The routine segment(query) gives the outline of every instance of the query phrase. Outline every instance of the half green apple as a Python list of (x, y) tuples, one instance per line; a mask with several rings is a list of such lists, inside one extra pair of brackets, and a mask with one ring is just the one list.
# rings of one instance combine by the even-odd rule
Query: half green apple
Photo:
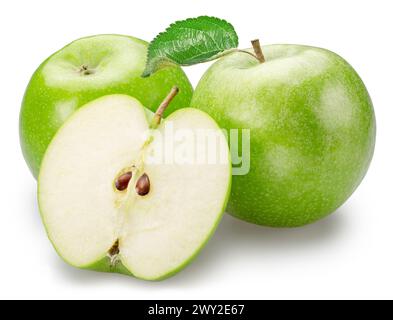
[(159, 280), (169, 277), (187, 265), (198, 253), (213, 233), (221, 218), (227, 203), (231, 181), (231, 167), (230, 156), (225, 136), (214, 121), (204, 112), (191, 108), (180, 109), (161, 122), (162, 112), (176, 92), (172, 92), (154, 115), (133, 98), (125, 95), (106, 96), (89, 103), (76, 112), (60, 129), (51, 143), (45, 155), (40, 173), (38, 195), (41, 214), (49, 237), (60, 256), (67, 262), (75, 267), (133, 275), (144, 280)]

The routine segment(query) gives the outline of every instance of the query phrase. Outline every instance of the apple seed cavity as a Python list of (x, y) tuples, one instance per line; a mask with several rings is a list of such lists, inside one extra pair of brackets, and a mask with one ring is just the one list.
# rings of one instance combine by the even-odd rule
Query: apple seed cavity
[(136, 190), (137, 194), (141, 196), (145, 196), (149, 193), (150, 189), (150, 181), (148, 176), (145, 172), (138, 180), (136, 184)]
[(115, 182), (115, 186), (118, 191), (123, 191), (127, 189), (130, 181), (132, 178), (132, 172), (126, 172), (118, 177)]

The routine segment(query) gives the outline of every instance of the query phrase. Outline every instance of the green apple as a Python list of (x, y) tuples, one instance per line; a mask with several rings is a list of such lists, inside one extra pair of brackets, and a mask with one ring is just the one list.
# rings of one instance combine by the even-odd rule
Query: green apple
[[(173, 113), (162, 122), (156, 121), (158, 113), (155, 117), (135, 99), (124, 95), (109, 95), (91, 102), (74, 113), (58, 131), (50, 144), (44, 157), (38, 181), (39, 185), (38, 195), (40, 211), (49, 237), (60, 256), (72, 266), (106, 272), (116, 272), (147, 280), (160, 280), (175, 274), (192, 260), (211, 236), (222, 216), (230, 193), (231, 175), (230, 155), (225, 136), (213, 119), (199, 109), (185, 108)], [(208, 139), (200, 139), (196, 148), (187, 153), (188, 143), (180, 137), (202, 131), (215, 132), (216, 146), (212, 151), (221, 154), (220, 162), (199, 161), (209, 156)], [(148, 160), (152, 155), (167, 154), (173, 151), (178, 155), (185, 151), (193, 161), (156, 161), (164, 158), (159, 157)], [(173, 142), (172, 148), (167, 142)]]
[(376, 134), (376, 125), (372, 102), (363, 82), (355, 71), (344, 59), (325, 49), (296, 45), (273, 45), (262, 48), (266, 59), (257, 59), (246, 53), (234, 53), (217, 61), (206, 73), (195, 90), (191, 106), (206, 111), (225, 129), (241, 128), (250, 129), (251, 139), (251, 169), (247, 175), (235, 176), (228, 211), (236, 217), (257, 224), (276, 227), (294, 227), (312, 223), (335, 211), (350, 197), (365, 176), (373, 156)]
[(127, 36), (115, 35), (99, 35), (78, 40), (68, 45), (47, 59), (34, 74), (27, 88), (23, 102), (20, 117), (20, 134), (22, 149), (27, 163), (35, 177), (37, 177), (45, 150), (58, 129), (73, 112), (86, 103), (102, 96), (110, 94), (127, 94), (135, 97), (151, 110), (155, 110), (173, 85), (179, 86), (181, 92), (171, 106), (171, 110), (189, 106), (193, 90), (191, 84), (182, 70), (178, 67), (169, 67), (148, 79), (143, 79), (141, 75), (144, 69), (146, 61), (148, 44), (141, 40)]

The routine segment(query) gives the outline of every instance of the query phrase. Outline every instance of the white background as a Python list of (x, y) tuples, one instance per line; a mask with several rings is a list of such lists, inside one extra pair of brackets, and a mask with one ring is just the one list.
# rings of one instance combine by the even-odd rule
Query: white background
[[(392, 193), (393, 163), (392, 144), (393, 134), (392, 75), (393, 69), (392, 20), (393, 4), (391, 0), (380, 1), (342, 0), (318, 1), (307, 0), (243, 1), (199, 0), (155, 1), (105, 0), (29, 1), (0, 1), (0, 127), (2, 180), (0, 184), (0, 298), (91, 298), (150, 299), (195, 298), (236, 299), (393, 298), (393, 216)], [(30, 76), (43, 59), (69, 42), (83, 36), (104, 33), (128, 34), (148, 40), (176, 20), (201, 15), (213, 15), (227, 19), (235, 25), (241, 40), (241, 47), (248, 47), (249, 40), (259, 37), (264, 44), (279, 43), (300, 43), (328, 48), (345, 57), (357, 70), (365, 82), (374, 101), (378, 124), (377, 150), (369, 174), (353, 197), (335, 214), (313, 225), (294, 230), (276, 230), (250, 225), (226, 216), (212, 240), (194, 263), (175, 277), (163, 282), (150, 283), (114, 274), (102, 274), (74, 269), (62, 262), (48, 241), (40, 221), (36, 199), (36, 184), (25, 164), (19, 147), (18, 128), (18, 117), (21, 100)], [(207, 65), (185, 69), (195, 85)]]

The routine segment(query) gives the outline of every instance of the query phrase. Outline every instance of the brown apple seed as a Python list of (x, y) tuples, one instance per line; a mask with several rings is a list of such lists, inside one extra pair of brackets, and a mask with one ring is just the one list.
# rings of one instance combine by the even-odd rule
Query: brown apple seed
[(147, 195), (149, 193), (150, 189), (150, 181), (148, 176), (145, 172), (138, 180), (136, 184), (136, 191), (138, 195), (143, 196)]
[(127, 172), (118, 177), (116, 181), (115, 182), (116, 189), (120, 191), (123, 191), (127, 189), (130, 181), (132, 178), (132, 172)]

